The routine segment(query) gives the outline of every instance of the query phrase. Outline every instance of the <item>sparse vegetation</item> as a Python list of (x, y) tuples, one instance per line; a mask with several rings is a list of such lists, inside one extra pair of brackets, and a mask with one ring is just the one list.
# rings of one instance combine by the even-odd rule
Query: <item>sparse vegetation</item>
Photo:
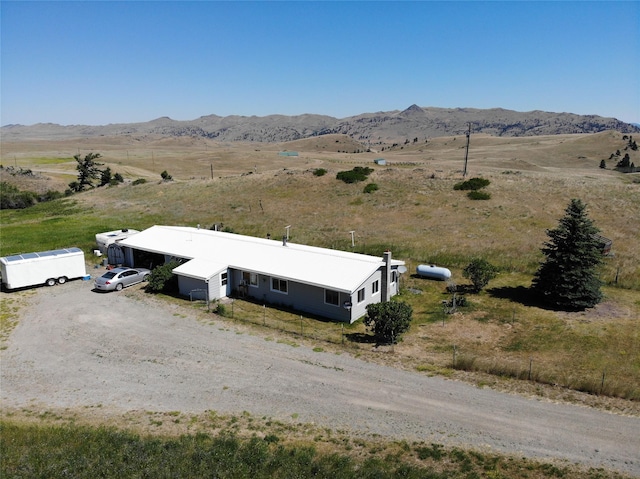
[(315, 176), (324, 176), (327, 172), (328, 171), (324, 168), (317, 168), (313, 170), (314, 177)]
[[(611, 175), (575, 160), (578, 156), (603, 158), (620, 147), (620, 135), (606, 133), (594, 135), (570, 135), (542, 142), (536, 137), (482, 139), (492, 166), (486, 171), (494, 198), (492, 202), (464, 202), (453, 189), (458, 174), (446, 168), (459, 158), (459, 150), (449, 150), (451, 139), (431, 138), (428, 155), (440, 158), (423, 162), (424, 153), (389, 152), (393, 165), (375, 176), (380, 189), (375, 195), (360, 195), (361, 190), (346, 191), (339, 182), (319, 183), (314, 177), (290, 168), (290, 159), (275, 158), (256, 175), (240, 176), (259, 161), (267, 147), (257, 154), (252, 148), (221, 149), (216, 164), (218, 177), (209, 180), (209, 164), (201, 174), (200, 149), (178, 148), (155, 152), (155, 166), (190, 179), (160, 189), (152, 182), (133, 188), (102, 189), (20, 210), (0, 210), (2, 229), (1, 255), (73, 245), (91, 251), (96, 231), (112, 230), (123, 224), (142, 229), (155, 224), (207, 224), (227, 222), (239, 233), (263, 237), (295, 212), (296, 242), (351, 251), (350, 236), (342, 232), (357, 229), (356, 251), (379, 255), (388, 247), (411, 268), (423, 262), (447, 265), (458, 279), (473, 256), (482, 256), (503, 272), (473, 304), (446, 318), (447, 322), (475, 333), (468, 339), (457, 335), (454, 328), (441, 327), (443, 298), (442, 286), (403, 275), (403, 288), (421, 289), (421, 294), (403, 293), (402, 298), (415, 310), (413, 321), (425, 333), (417, 335), (412, 327), (395, 353), (409, 365), (428, 354), (433, 367), (442, 372), (451, 361), (450, 348), (456, 343), (462, 355), (476, 357), (475, 369), (487, 372), (496, 371), (494, 354), (506, 363), (525, 364), (532, 353), (536, 355), (537, 380), (564, 388), (565, 394), (580, 387), (601, 394), (602, 369), (608, 370), (602, 394), (637, 400), (640, 396), (640, 367), (628, 358), (638, 331), (631, 318), (638, 318), (640, 303), (640, 243), (631, 240), (640, 221), (633, 175)], [(591, 214), (606, 235), (614, 238), (614, 256), (605, 258), (600, 271), (606, 302), (584, 313), (560, 313), (537, 307), (530, 294), (530, 282), (542, 259), (540, 247), (565, 206), (568, 197), (580, 197), (592, 206)], [(73, 176), (73, 165), (37, 158), (17, 165), (37, 172), (39, 163)], [(132, 155), (128, 145), (131, 162), (126, 165), (148, 180), (157, 176), (143, 155)], [(317, 164), (331, 170), (349, 160), (334, 153)], [(109, 164), (123, 164), (128, 160), (125, 148), (106, 153)], [(356, 322), (349, 333), (365, 333), (363, 322)], [(597, 319), (582, 323), (572, 314), (584, 314)], [(546, 168), (552, 165), (554, 173), (531, 171), (530, 167)], [(607, 338), (595, 347), (588, 341), (595, 336)], [(3, 159), (12, 154), (9, 145), (3, 145)], [(482, 158), (475, 157), (477, 171), (482, 173)], [(261, 309), (251, 313), (261, 325)], [(340, 343), (339, 331), (331, 336), (333, 343)], [(512, 158), (514, 145), (519, 149), (518, 158)], [(296, 330), (298, 315), (292, 321), (292, 332)], [(506, 323), (515, 325), (512, 329), (500, 328)]]

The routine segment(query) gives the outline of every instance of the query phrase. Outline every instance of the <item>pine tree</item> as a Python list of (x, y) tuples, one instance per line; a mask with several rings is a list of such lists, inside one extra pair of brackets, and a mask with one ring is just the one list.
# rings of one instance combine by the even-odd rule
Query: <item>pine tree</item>
[(562, 310), (583, 310), (599, 303), (602, 299), (601, 284), (597, 270), (602, 261), (601, 245), (597, 235), (599, 231), (586, 214), (586, 206), (579, 200), (573, 199), (565, 211), (565, 216), (560, 220), (557, 228), (546, 232), (550, 238), (542, 250), (546, 258), (535, 275), (531, 289), (540, 296), (545, 303)]
[(89, 153), (83, 159), (80, 154), (73, 155), (77, 163), (76, 170), (78, 171), (77, 182), (73, 182), (69, 184), (72, 191), (83, 191), (87, 187), (92, 188), (93, 186), (92, 182), (100, 177), (101, 173), (99, 166), (103, 165), (95, 161), (102, 156), (98, 153)]

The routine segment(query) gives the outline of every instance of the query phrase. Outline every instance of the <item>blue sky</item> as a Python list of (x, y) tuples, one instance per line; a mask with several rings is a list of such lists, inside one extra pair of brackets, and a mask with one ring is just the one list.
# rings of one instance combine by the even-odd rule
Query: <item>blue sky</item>
[(1, 125), (45, 122), (94, 125), (148, 121), (165, 115), (181, 121), (209, 115), (325, 114), (340, 118), (370, 112), (403, 109), (415, 103), (420, 106), (489, 108), (499, 107), (521, 111), (539, 110), (608, 116), (640, 124), (640, 2), (435, 2), (333, 1), (309, 2), (117, 1), (43, 2), (2, 0), (1, 7)]

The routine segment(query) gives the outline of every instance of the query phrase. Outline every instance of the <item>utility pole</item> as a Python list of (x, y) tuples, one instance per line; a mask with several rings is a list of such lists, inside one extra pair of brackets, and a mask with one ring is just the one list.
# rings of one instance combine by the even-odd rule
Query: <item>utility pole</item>
[(468, 130), (466, 134), (467, 141), (466, 146), (465, 161), (464, 163), (463, 178), (466, 177), (467, 173), (467, 168), (468, 156), (470, 139), (471, 125), (469, 122), (468, 126)]

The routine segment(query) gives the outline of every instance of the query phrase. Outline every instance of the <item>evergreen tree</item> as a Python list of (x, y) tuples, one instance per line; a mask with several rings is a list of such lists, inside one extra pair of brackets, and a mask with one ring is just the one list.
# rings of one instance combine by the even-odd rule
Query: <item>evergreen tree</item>
[(77, 163), (76, 168), (78, 172), (77, 181), (70, 183), (69, 185), (72, 191), (83, 191), (86, 187), (93, 188), (93, 181), (99, 178), (101, 174), (99, 167), (103, 165), (95, 161), (102, 156), (98, 153), (89, 153), (83, 159), (80, 154), (73, 155)]
[(99, 186), (103, 186), (108, 185), (111, 183), (112, 179), (112, 175), (111, 171), (109, 167), (105, 168), (107, 169), (101, 171), (101, 174)]
[(586, 214), (586, 206), (579, 200), (573, 199), (565, 211), (565, 216), (560, 220), (557, 228), (546, 232), (551, 239), (546, 242), (542, 251), (546, 258), (535, 275), (531, 288), (549, 305), (564, 310), (582, 310), (594, 306), (602, 300), (601, 283), (597, 270), (601, 262), (602, 253), (600, 241), (597, 236), (599, 231)]

